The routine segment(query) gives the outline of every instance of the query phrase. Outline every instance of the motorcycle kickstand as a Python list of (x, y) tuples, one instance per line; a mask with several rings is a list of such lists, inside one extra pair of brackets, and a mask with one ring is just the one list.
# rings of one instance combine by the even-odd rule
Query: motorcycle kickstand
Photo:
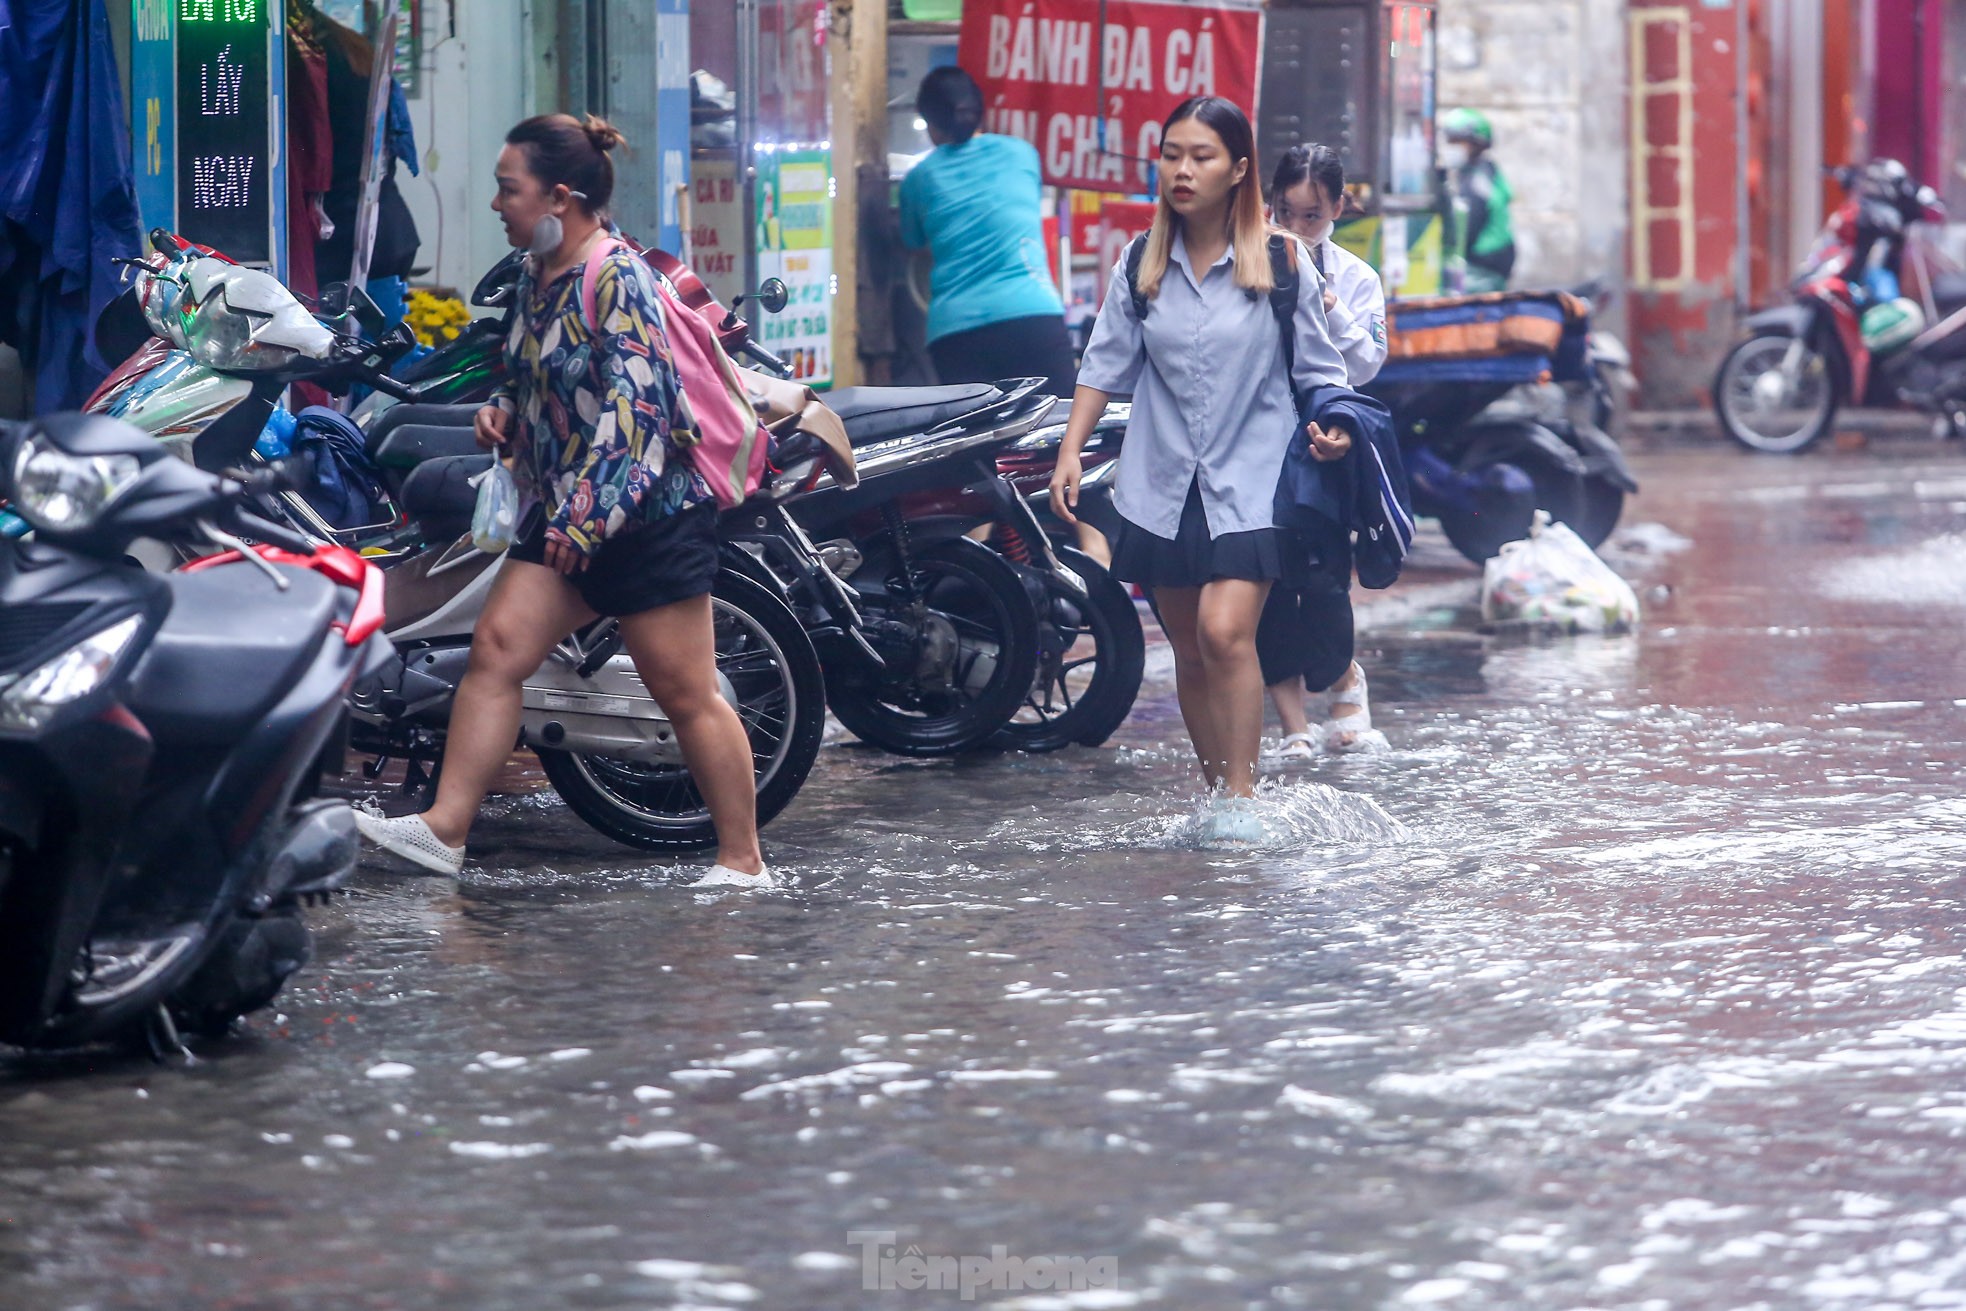
[(165, 1065), (175, 1058), (188, 1065), (194, 1062), (195, 1058), (184, 1042), (166, 1003), (160, 1001), (144, 1021), (144, 1037), (146, 1046), (154, 1064)]
[(427, 789), (433, 798), (436, 784), (441, 774), (441, 760), (437, 760), (435, 769), (426, 768), (426, 759), (420, 755), (413, 755), (407, 760), (404, 780), (401, 787), (402, 795), (412, 798)]

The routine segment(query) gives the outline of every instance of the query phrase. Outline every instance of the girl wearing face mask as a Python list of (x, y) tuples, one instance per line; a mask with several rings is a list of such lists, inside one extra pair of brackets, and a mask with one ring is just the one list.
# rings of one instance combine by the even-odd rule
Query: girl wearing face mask
[(455, 696), (436, 801), (426, 813), (392, 820), (357, 814), (363, 834), (387, 850), (439, 872), (457, 873), (476, 811), (519, 735), (522, 683), (566, 636), (602, 616), (614, 616), (641, 680), (670, 721), (720, 838), (717, 864), (702, 882), (762, 887), (767, 881), (757, 836), (751, 748), (741, 723), (718, 689), (709, 594), (718, 568), (715, 500), (673, 437), (680, 392), (650, 271), (637, 257), (618, 249), (595, 268), (594, 329), (588, 326), (582, 291), (589, 251), (606, 233), (604, 214), (615, 181), (609, 153), (623, 138), (599, 118), (547, 114), (514, 127), (497, 161), (496, 211), (512, 245), (528, 250), (506, 352), (509, 379), (475, 417), (479, 444), (506, 450), (530, 511), (502, 564), (474, 633), (468, 670)]
[[(1124, 520), (1114, 551), (1114, 573), (1151, 590), (1175, 655), (1179, 701), (1206, 783), (1219, 791), (1205, 825), (1207, 840), (1238, 845), (1264, 841), (1268, 830), (1252, 800), (1263, 716), (1263, 682), (1254, 638), (1265, 597), (1295, 562), (1273, 514), (1281, 467), (1297, 425), (1295, 394), (1318, 385), (1344, 385), (1346, 369), (1326, 322), (1322, 283), (1308, 247), (1295, 249), (1300, 288), (1293, 320), (1295, 376), (1287, 376), (1283, 344), (1268, 296), (1274, 281), (1255, 165), (1254, 133), (1244, 112), (1224, 98), (1198, 97), (1182, 103), (1163, 125), (1157, 212), (1140, 262), (1138, 290), (1150, 311), (1136, 318), (1123, 254), (1085, 354), (1051, 491), (1053, 509), (1073, 523), (1082, 472), (1080, 452), (1112, 393), (1132, 393), (1133, 409), (1113, 502)], [(1349, 433), (1310, 429), (1315, 457), (1338, 460), (1352, 445)]]
[[(1305, 710), (1306, 687), (1325, 689), (1330, 716), (1325, 733), (1326, 748), (1351, 751), (1366, 743), (1372, 730), (1364, 672), (1354, 659), (1354, 622), (1349, 593), (1277, 587), (1269, 596), (1256, 637), (1264, 675), (1284, 734), (1281, 755), (1286, 758), (1310, 758), (1314, 743)], [(1386, 305), (1381, 281), (1371, 265), (1329, 240), (1346, 199), (1343, 163), (1337, 153), (1325, 145), (1293, 146), (1278, 163), (1271, 190), (1271, 219), (1306, 242), (1325, 280), (1324, 303), (1332, 338), (1346, 361), (1347, 384), (1356, 390), (1377, 375), (1387, 356)]]

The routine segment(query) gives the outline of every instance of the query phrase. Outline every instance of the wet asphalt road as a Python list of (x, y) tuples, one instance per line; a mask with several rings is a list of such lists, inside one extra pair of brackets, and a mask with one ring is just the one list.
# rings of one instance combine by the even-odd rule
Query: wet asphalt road
[(1966, 463), (1954, 449), (1912, 445), (1786, 461), (1682, 451), (1648, 457), (1616, 559), (1649, 607), (1638, 637), (1525, 644), (1475, 634), (1473, 572), (1435, 545), (1398, 592), (1367, 607), (1361, 648), (1391, 751), (1283, 772), (1268, 801), (1289, 841), (1261, 854), (1195, 850), (1191, 778), (1162, 646), (1134, 719), (1108, 750), (920, 764), (835, 746), (766, 841), (789, 887), (758, 896), (691, 893), (686, 868), (642, 862), (588, 832), (545, 793), (496, 800), (462, 882), (420, 877), (378, 857), (319, 928), (318, 958), (271, 1012), (182, 1070), (111, 1057), (0, 1060), (0, 1308), (904, 1308), (963, 1304), (923, 1282), (969, 1278), (975, 1302), (1027, 1307), (1912, 1308), (1966, 1305), (1966, 952), (1961, 951)]

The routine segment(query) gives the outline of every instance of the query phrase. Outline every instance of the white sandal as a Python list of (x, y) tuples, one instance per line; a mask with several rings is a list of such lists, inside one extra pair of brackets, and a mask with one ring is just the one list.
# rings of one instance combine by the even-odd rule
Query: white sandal
[(356, 827), (364, 837), (380, 848), (439, 874), (456, 875), (463, 869), (465, 852), (463, 846), (453, 847), (440, 842), (421, 814), (390, 818), (365, 808), (356, 808), (355, 815)]
[[(1334, 714), (1325, 726), (1324, 743), (1326, 750), (1334, 752), (1358, 751), (1378, 744), (1384, 737), (1374, 731), (1371, 718), (1368, 684), (1362, 667), (1355, 660), (1350, 667), (1356, 676), (1353, 686), (1342, 691), (1332, 690), (1326, 693), (1327, 713)], [(1355, 707), (1350, 713), (1338, 717), (1334, 712), (1340, 704)]]
[(1306, 732), (1289, 734), (1283, 738), (1275, 754), (1276, 758), (1284, 760), (1306, 760), (1316, 758), (1316, 742), (1312, 734)]

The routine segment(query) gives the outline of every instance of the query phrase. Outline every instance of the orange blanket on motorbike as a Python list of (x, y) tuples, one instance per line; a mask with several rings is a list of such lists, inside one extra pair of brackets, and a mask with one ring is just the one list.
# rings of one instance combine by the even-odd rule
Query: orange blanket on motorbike
[(1390, 359), (1471, 359), (1517, 354), (1554, 354), (1567, 327), (1587, 320), (1588, 305), (1566, 292), (1504, 292), (1477, 295), (1396, 300), (1388, 305), (1388, 343)]

